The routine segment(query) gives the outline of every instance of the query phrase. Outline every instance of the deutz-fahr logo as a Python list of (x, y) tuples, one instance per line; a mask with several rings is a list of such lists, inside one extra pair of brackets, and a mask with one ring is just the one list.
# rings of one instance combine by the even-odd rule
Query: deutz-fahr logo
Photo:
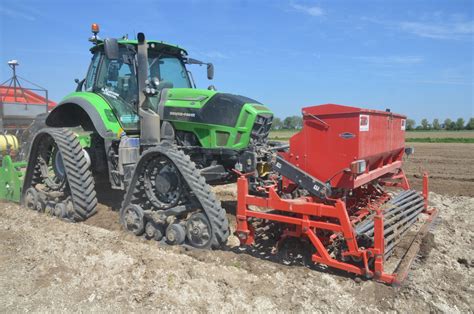
[(195, 113), (183, 112), (170, 112), (171, 117), (172, 116), (183, 117), (195, 117), (196, 115)]

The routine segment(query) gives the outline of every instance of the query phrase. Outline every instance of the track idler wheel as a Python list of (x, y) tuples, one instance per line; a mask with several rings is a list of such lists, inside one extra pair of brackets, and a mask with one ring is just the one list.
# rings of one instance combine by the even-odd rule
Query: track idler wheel
[(179, 245), (184, 243), (186, 237), (186, 233), (184, 228), (181, 224), (175, 223), (171, 224), (170, 224), (166, 230), (166, 242), (171, 245)]
[(144, 215), (143, 209), (139, 206), (135, 204), (131, 204), (125, 208), (121, 213), (121, 219), (126, 229), (134, 233), (135, 235), (140, 236), (145, 232)]
[(210, 223), (206, 215), (201, 212), (190, 215), (192, 216), (187, 220), (186, 229), (186, 234), (188, 243), (192, 246), (198, 248), (206, 248), (210, 245), (212, 232), (211, 228)]

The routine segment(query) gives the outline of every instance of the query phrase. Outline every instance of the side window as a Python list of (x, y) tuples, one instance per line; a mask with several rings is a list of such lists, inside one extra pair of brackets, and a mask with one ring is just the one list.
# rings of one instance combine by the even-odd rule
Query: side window
[(112, 60), (104, 59), (97, 82), (97, 87), (101, 89), (105, 89), (111, 92), (115, 93), (123, 99), (130, 102), (136, 98), (137, 93), (136, 78), (132, 64), (127, 64), (120, 60)]
[(93, 55), (92, 59), (87, 75), (85, 83), (85, 90), (88, 91), (92, 91), (93, 86), (94, 84), (94, 79), (95, 79), (98, 68), (100, 57), (100, 53), (98, 52)]

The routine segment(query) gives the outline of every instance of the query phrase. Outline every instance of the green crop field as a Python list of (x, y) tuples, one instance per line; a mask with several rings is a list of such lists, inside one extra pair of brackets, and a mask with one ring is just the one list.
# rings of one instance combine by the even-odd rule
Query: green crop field
[[(406, 141), (409, 142), (439, 143), (474, 143), (474, 129), (469, 131), (412, 131), (406, 132)], [(275, 130), (270, 133), (270, 139), (273, 140), (287, 141), (298, 130)]]

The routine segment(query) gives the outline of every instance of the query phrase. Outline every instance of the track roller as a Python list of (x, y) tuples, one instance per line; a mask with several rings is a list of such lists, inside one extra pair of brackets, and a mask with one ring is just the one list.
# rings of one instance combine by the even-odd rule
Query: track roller
[(173, 223), (168, 226), (166, 230), (166, 242), (171, 245), (179, 245), (184, 243), (186, 237), (186, 233), (184, 228), (181, 224), (177, 223)]
[(150, 221), (146, 223), (145, 231), (145, 235), (147, 239), (153, 239), (157, 241), (158, 241), (162, 240), (165, 232), (162, 224), (157, 224), (151, 221)]

